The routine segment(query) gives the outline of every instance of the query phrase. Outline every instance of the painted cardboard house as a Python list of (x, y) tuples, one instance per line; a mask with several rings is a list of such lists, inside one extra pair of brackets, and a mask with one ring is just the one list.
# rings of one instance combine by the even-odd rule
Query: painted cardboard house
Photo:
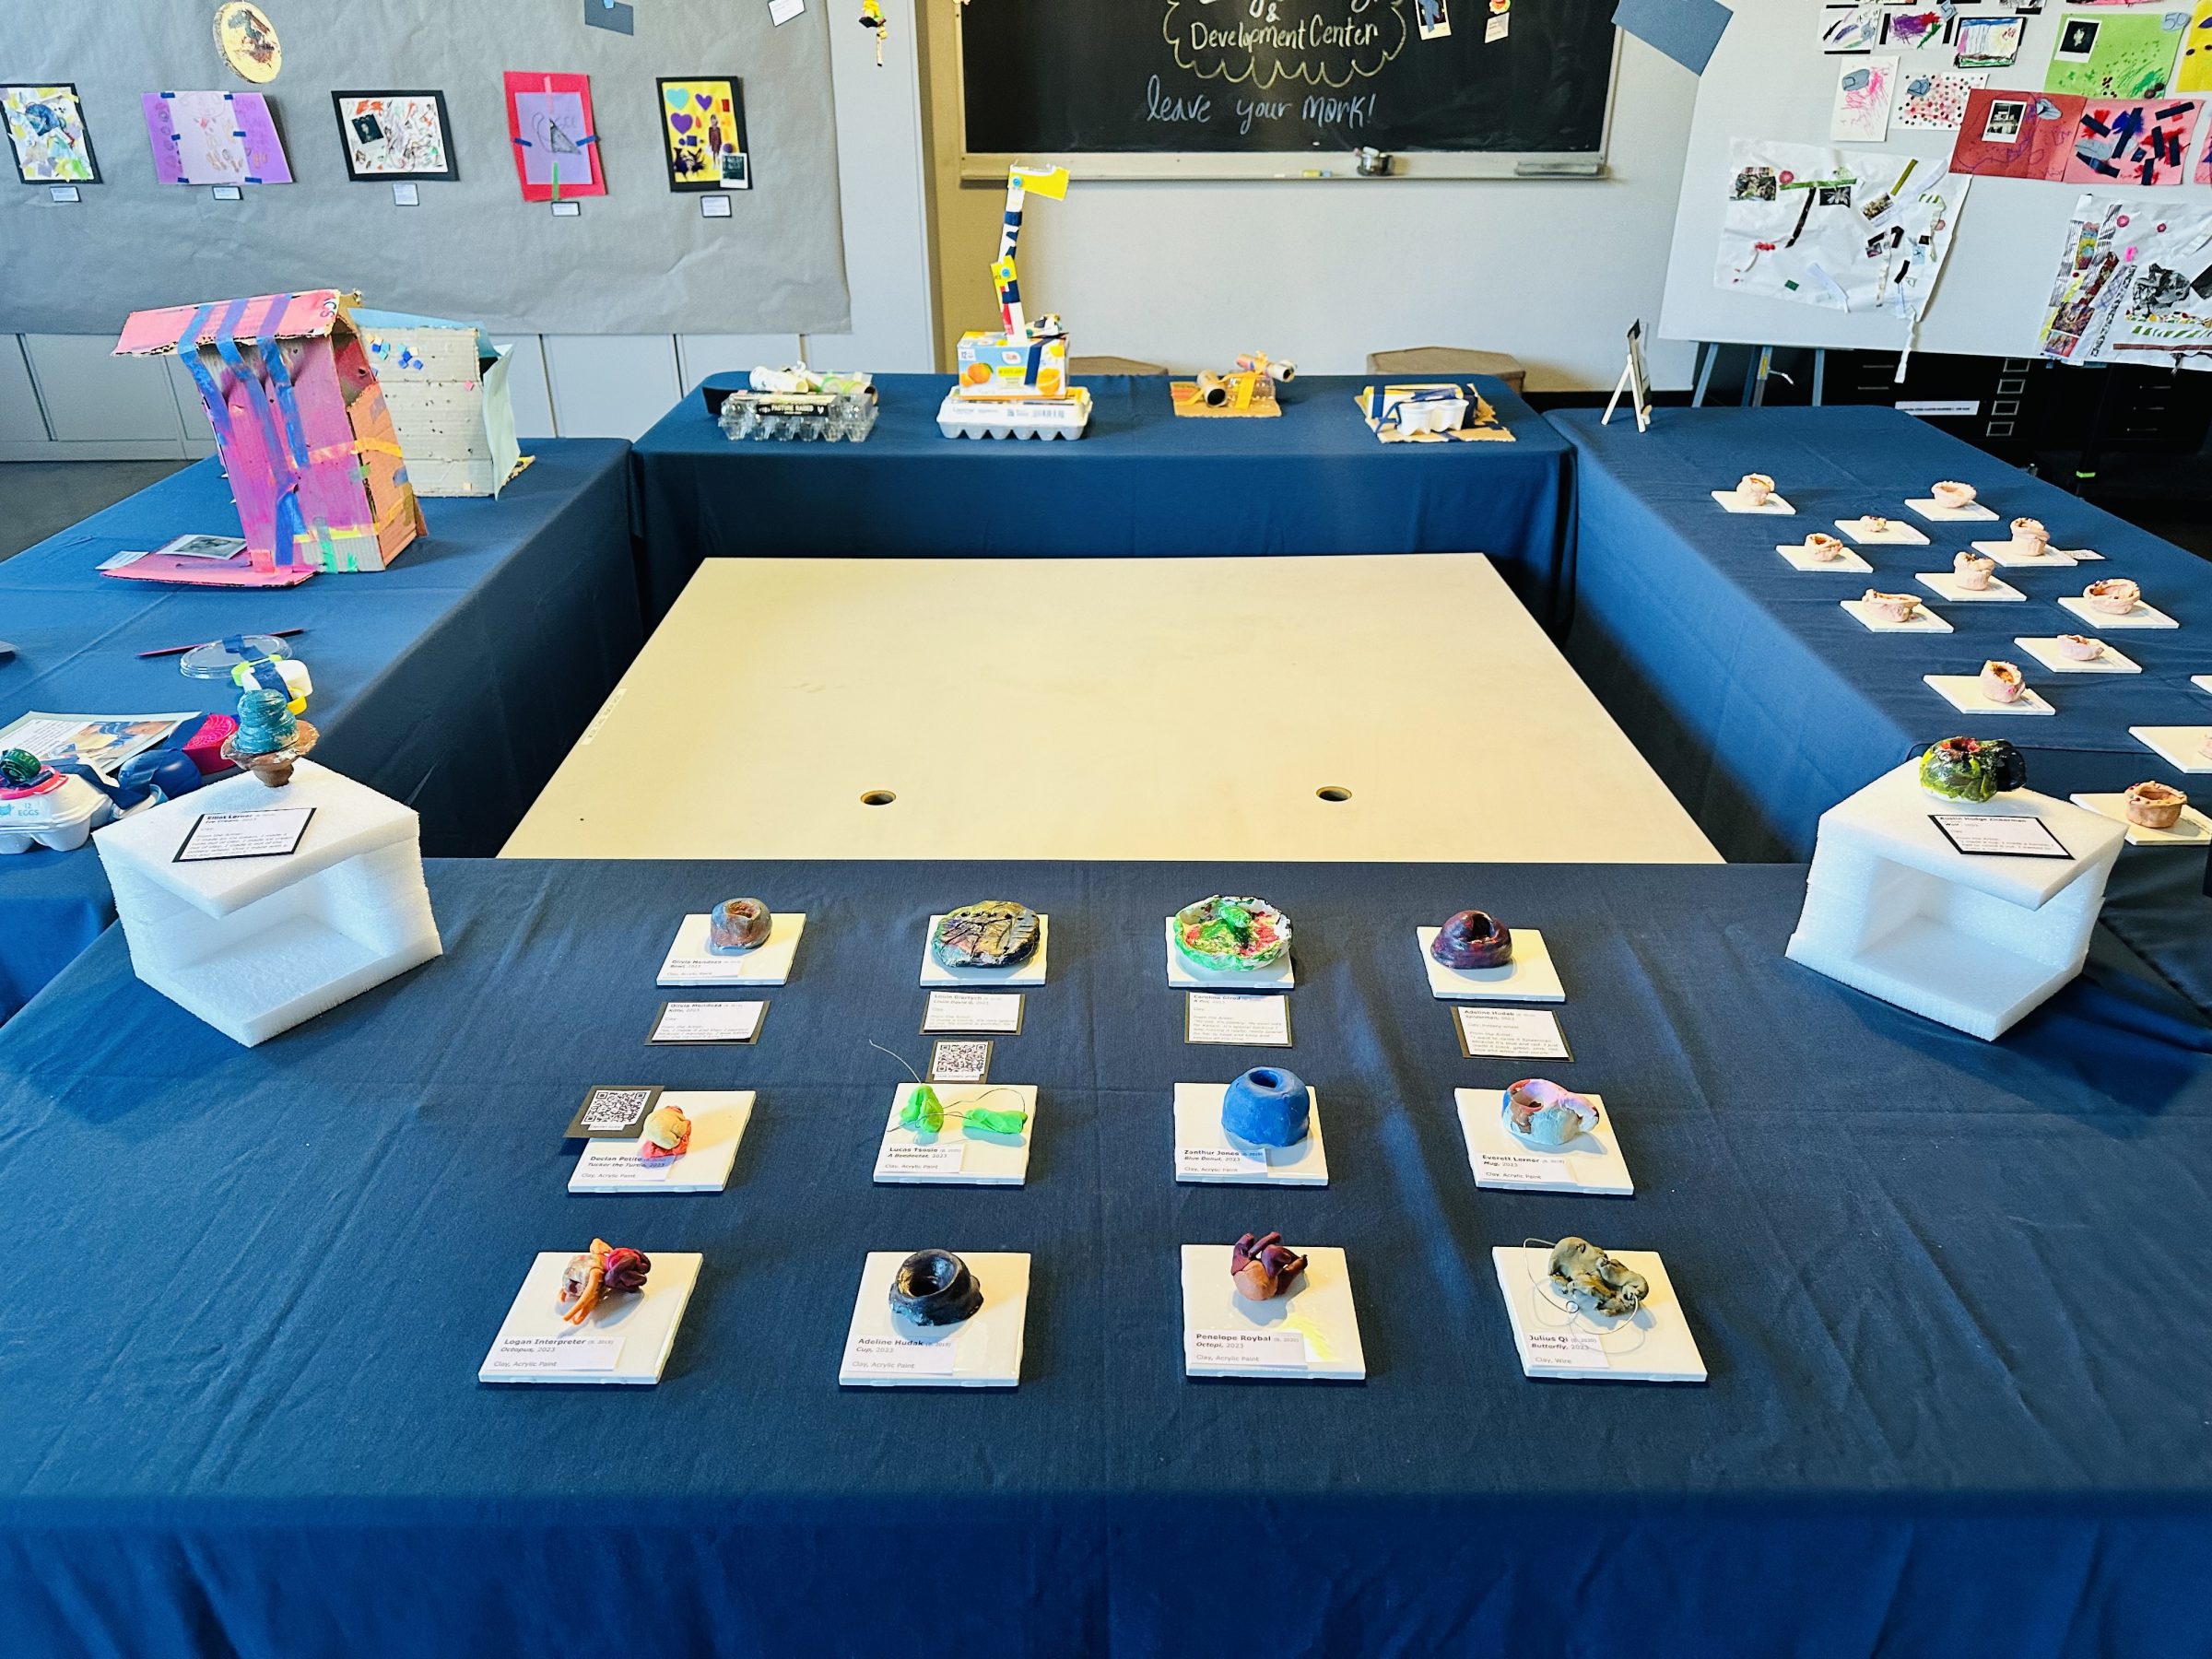
[(526, 463), (520, 455), (509, 387), (509, 347), (496, 347), (477, 325), (406, 313), (358, 310), (351, 314), (364, 339), (406, 458), (410, 481), (419, 497), (494, 497)]
[(136, 312), (130, 317), (113, 354), (152, 358), (175, 353), (200, 389), (253, 563), (265, 569), (300, 565), (330, 572), (384, 569), (426, 529), (370, 353), (349, 314), (353, 296), (321, 290)]

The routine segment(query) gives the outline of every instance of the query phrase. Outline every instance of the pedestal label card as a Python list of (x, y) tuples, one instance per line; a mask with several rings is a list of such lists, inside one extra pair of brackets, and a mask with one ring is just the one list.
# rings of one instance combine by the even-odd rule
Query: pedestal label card
[(1929, 814), (1930, 819), (1960, 853), (1970, 855), (2020, 856), (2052, 859), (2069, 859), (2072, 855), (2040, 818), (2030, 816)]
[(287, 856), (297, 851), (315, 808), (273, 808), (240, 813), (206, 814), (195, 820), (173, 858), (179, 863), (268, 856)]
[(765, 1001), (704, 1001), (664, 1003), (647, 1042), (661, 1045), (693, 1044), (750, 1044), (758, 1039), (761, 1021), (769, 1006)]
[(500, 1370), (544, 1374), (611, 1372), (618, 1366), (624, 1339), (619, 1336), (582, 1336), (503, 1335), (497, 1340), (486, 1364)]
[(1552, 1332), (1538, 1331), (1528, 1334), (1527, 1342), (1530, 1365), (1536, 1367), (1580, 1370), (1610, 1369), (1610, 1360), (1596, 1334), (1578, 1331)]
[(1463, 1057), (1482, 1056), (1570, 1060), (1573, 1058), (1556, 1015), (1547, 1010), (1462, 1006), (1453, 1010)]
[(1297, 1331), (1260, 1331), (1201, 1329), (1192, 1331), (1192, 1361), (1210, 1365), (1253, 1365), (1304, 1370), (1309, 1362), (1305, 1336)]
[(1024, 994), (989, 994), (950, 991), (932, 991), (921, 1031), (925, 1034), (941, 1031), (1018, 1034), (1022, 1026)]
[(887, 1146), (880, 1149), (877, 1165), (878, 1175), (943, 1175), (959, 1173), (964, 1169), (966, 1146), (961, 1140), (954, 1139), (932, 1143)]
[(957, 1369), (958, 1337), (933, 1342), (915, 1342), (900, 1337), (860, 1335), (853, 1336), (846, 1352), (844, 1371), (876, 1375), (950, 1377)]
[(1499, 1154), (1481, 1152), (1477, 1154), (1479, 1176), (1484, 1180), (1513, 1184), (1552, 1184), (1571, 1182), (1572, 1178), (1566, 1159), (1560, 1157), (1529, 1154)]
[(1292, 1046), (1288, 996), (1285, 995), (1193, 992), (1186, 994), (1186, 1042), (1281, 1047)]

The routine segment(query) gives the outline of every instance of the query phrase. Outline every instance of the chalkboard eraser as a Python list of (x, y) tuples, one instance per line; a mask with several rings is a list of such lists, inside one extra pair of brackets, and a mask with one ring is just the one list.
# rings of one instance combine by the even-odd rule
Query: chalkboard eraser
[(1515, 164), (1514, 176), (1518, 178), (1595, 178), (1603, 176), (1605, 170), (1603, 161), (1594, 159), (1586, 160), (1522, 160)]

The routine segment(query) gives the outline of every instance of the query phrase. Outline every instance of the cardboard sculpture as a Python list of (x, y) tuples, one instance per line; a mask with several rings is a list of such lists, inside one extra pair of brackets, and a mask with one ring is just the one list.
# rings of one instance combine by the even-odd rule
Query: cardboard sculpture
[(998, 253), (991, 268), (1001, 312), (1002, 329), (964, 333), (958, 346), (958, 382), (939, 409), (939, 429), (946, 436), (1039, 437), (1080, 436), (1091, 410), (1088, 392), (1067, 384), (1067, 332), (1055, 315), (1029, 319), (1020, 296), (1016, 256), (1029, 193), (1064, 200), (1069, 181), (1065, 168), (1033, 169), (1017, 166), (1010, 169)]
[(211, 421), (253, 566), (264, 571), (289, 566), (336, 572), (384, 569), (425, 529), (389, 412), (368, 351), (348, 309), (353, 297), (327, 289), (137, 312), (129, 318), (113, 355), (153, 358), (175, 353), (194, 378)]
[(366, 347), (406, 457), (408, 480), (421, 498), (496, 496), (526, 463), (520, 454), (508, 381), (510, 347), (497, 347), (477, 325), (406, 313), (362, 310), (350, 313)]

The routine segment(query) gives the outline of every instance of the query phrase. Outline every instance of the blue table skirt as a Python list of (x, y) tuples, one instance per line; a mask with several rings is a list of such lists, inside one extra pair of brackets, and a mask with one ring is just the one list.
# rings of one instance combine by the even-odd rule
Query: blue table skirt
[[(2008, 738), (2027, 750), (2032, 786), (2051, 794), (2117, 791), (2146, 778), (2198, 786), (2126, 735), (2128, 725), (2212, 723), (2212, 699), (2191, 688), (2190, 674), (2212, 672), (2212, 566), (1895, 409), (1834, 408), (1659, 410), (1648, 434), (1579, 409), (1550, 418), (1577, 449), (1576, 582), (1569, 659), (1724, 854), (1733, 860), (1808, 857), (1819, 812), (1932, 742), (1959, 732)], [(1971, 539), (2002, 539), (2016, 514), (2041, 519), (2058, 547), (2092, 547), (2105, 561), (2051, 571), (1999, 570), (2026, 603), (1946, 603), (1913, 581), (1916, 571), (1945, 571)], [(1875, 574), (1796, 572), (1772, 548), (1864, 512), (1886, 513), (1929, 535), (1929, 547), (1857, 547)], [(1965, 716), (1921, 682), (1923, 674), (1975, 674), (1988, 658), (2016, 661), (2059, 712), (2053, 717)], [(2103, 576), (2130, 577), (2181, 629), (2096, 630), (2055, 604)], [(2098, 633), (2144, 667), (2140, 676), (2069, 676), (2048, 671), (2012, 641), (2017, 634)], [(1869, 587), (1918, 594), (1955, 627), (1950, 636), (1871, 634), (1839, 606)], [(1929, 524), (1903, 505), (1946, 477), (1974, 483), (1998, 522)], [(1797, 512), (1792, 518), (1725, 513), (1709, 496), (1753, 469), (1770, 474)]]
[[(315, 759), (418, 810), (427, 852), (487, 856), (496, 852), (641, 646), (642, 629), (629, 530), (627, 445), (612, 441), (547, 441), (531, 446), (537, 458), (496, 500), (443, 499), (424, 502), (429, 532), (384, 572), (318, 576), (297, 589), (241, 593), (124, 582), (95, 568), (119, 550), (151, 547), (184, 532), (237, 533), (238, 517), (218, 462), (205, 460), (0, 565), (0, 632), (18, 649), (0, 668), (0, 725), (31, 710), (75, 713), (234, 710), (237, 692), (223, 684), (183, 677), (175, 656), (141, 661), (135, 653), (235, 632), (305, 627), (292, 645), (315, 680), (309, 715), (322, 734)], [(0, 858), (0, 1018), (5, 1018), (114, 914), (95, 850), (37, 850)]]
[[(429, 866), (448, 955), (254, 1051), (241, 1050), (135, 982), (112, 931), (0, 1034), (0, 1205), (16, 1251), (0, 1353), (0, 1593), (10, 1654), (403, 1653), (576, 1654), (2206, 1653), (2195, 1564), (2212, 1548), (2210, 1277), (2193, 1269), (2212, 1225), (2212, 1081), (2203, 1056), (2089, 1018), (2077, 985), (1992, 1046), (1927, 1024), (1780, 959), (1804, 881), (1794, 867), (467, 863)], [(1018, 1191), (872, 1187), (872, 1155), (899, 1070), (867, 1038), (924, 1059), (915, 969), (929, 912), (986, 893), (1019, 896), (1053, 915), (1052, 971), (992, 1076), (1041, 1087), (1030, 1184)], [(1347, 1249), (1371, 1377), (1361, 1386), (1187, 1382), (1180, 1365), (1177, 1247), (1260, 1228)], [(474, 1375), (532, 1254), (593, 1236), (705, 1255), (699, 1288), (657, 1389), (487, 1388)], [(1571, 1232), (1663, 1253), (1712, 1376), (1701, 1388), (1534, 1382), (1519, 1374), (1488, 1251)], [(1022, 1385), (1009, 1394), (839, 1390), (834, 1377), (864, 1252), (934, 1244), (1034, 1253)], [(561, 1126), (597, 1081), (759, 1091), (726, 1194), (570, 1197)], [(1264, 892), (1298, 923), (1295, 1049), (1186, 1048), (1180, 998), (1162, 982), (1159, 917), (1208, 890)], [(1544, 933), (1566, 980), (1571, 1064), (1465, 1060), (1419, 971), (1412, 930), (1471, 902)], [(751, 1048), (648, 1050), (655, 970), (681, 913), (741, 890), (810, 917), (795, 971)], [(1639, 1187), (1632, 1201), (1476, 1191), (1451, 1100), (1532, 1071), (1605, 1093)], [(1273, 1195), (1171, 1180), (1170, 1086), (1288, 1060), (1321, 1094), (1332, 1184)]]
[(865, 444), (728, 441), (692, 393), (639, 441), (635, 450), (649, 621), (658, 621), (704, 556), (1098, 557), (1486, 552), (1539, 622), (1564, 617), (1561, 550), (1571, 502), (1566, 444), (1501, 381), (1477, 381), (1517, 441), (1384, 446), (1365, 428), (1353, 395), (1367, 379), (1311, 376), (1281, 388), (1282, 417), (1273, 419), (1176, 418), (1164, 377), (1085, 379), (1095, 402), (1088, 432), (1077, 441), (947, 440), (935, 424), (950, 376), (882, 375), (880, 417)]

